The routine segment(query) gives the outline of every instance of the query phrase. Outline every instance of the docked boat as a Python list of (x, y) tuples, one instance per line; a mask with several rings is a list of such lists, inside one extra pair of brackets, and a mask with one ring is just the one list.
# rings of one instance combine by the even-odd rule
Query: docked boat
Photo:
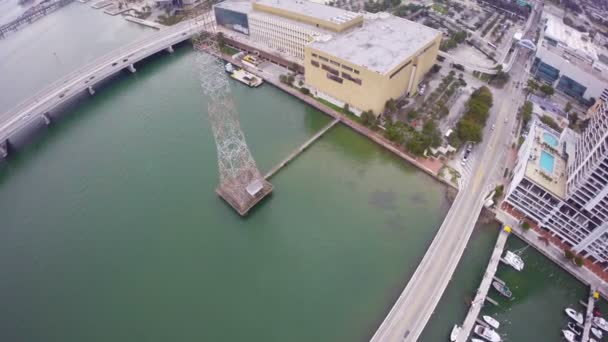
[(498, 329), (500, 325), (500, 324), (497, 320), (490, 316), (485, 315), (483, 316), (482, 317), (484, 322), (485, 322), (489, 325), (494, 329)]
[(254, 75), (242, 69), (237, 69), (231, 73), (231, 77), (245, 84), (250, 87), (256, 87), (260, 86), (263, 82), (261, 78)]
[(225, 66), (225, 70), (228, 74), (232, 75), (233, 72), (237, 70), (236, 69), (231, 63), (227, 63)]
[(568, 330), (562, 330), (562, 333), (565, 339), (569, 342), (576, 342), (576, 338), (575, 335), (572, 331)]
[(490, 328), (488, 328), (482, 325), (476, 325), (474, 328), (474, 332), (481, 337), (491, 342), (501, 342), (502, 340), (500, 336), (497, 332)]
[(508, 287), (504, 284), (500, 282), (496, 281), (495, 280), (492, 284), (495, 289), (502, 295), (508, 298), (510, 298), (512, 297), (512, 293)]
[(581, 336), (583, 332), (581, 328), (577, 327), (575, 323), (571, 322), (568, 322), (567, 327), (567, 328), (578, 336)]
[(566, 308), (565, 311), (568, 316), (575, 322), (580, 325), (581, 325), (584, 323), (584, 319), (582, 314), (578, 312), (571, 308)]
[(603, 338), (603, 334), (601, 330), (600, 329), (595, 327), (591, 327), (591, 333), (596, 337), (601, 340)]
[(455, 324), (451, 332), (450, 337), (450, 341), (452, 341), (453, 342), (457, 340), (458, 336), (459, 335), (462, 328)]
[(486, 342), (485, 340), (476, 338), (472, 338), (471, 341), (472, 342)]
[(593, 320), (593, 324), (601, 329), (605, 331), (608, 331), (608, 321), (601, 317), (594, 317)]
[(505, 256), (504, 257), (504, 261), (518, 271), (522, 271), (524, 267), (524, 262), (522, 258), (517, 254), (513, 252), (509, 251), (507, 251)]

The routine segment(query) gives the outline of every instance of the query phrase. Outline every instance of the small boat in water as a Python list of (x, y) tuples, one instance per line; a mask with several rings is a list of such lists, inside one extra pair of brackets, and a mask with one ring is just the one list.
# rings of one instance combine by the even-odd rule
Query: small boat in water
[(578, 324), (581, 325), (584, 323), (584, 319), (582, 314), (578, 312), (571, 308), (566, 308), (565, 311), (568, 316)]
[(456, 341), (460, 333), (461, 329), (462, 328), (455, 324), (451, 332), (450, 337), (450, 341), (452, 341), (452, 342)]
[(601, 329), (605, 331), (608, 331), (608, 321), (601, 317), (594, 317), (593, 320), (593, 324)]
[(485, 340), (476, 338), (472, 338), (471, 341), (472, 342), (486, 342)]
[(524, 267), (524, 262), (522, 258), (520, 256), (513, 252), (509, 251), (507, 251), (505, 257), (504, 256), (504, 261), (518, 271), (522, 271)]
[(492, 284), (495, 289), (502, 295), (508, 298), (510, 298), (512, 297), (512, 293), (508, 287), (504, 284), (498, 281), (494, 281)]
[(489, 325), (494, 329), (498, 329), (500, 325), (500, 324), (497, 320), (490, 316), (485, 315), (483, 316), (482, 317), (484, 322), (485, 322)]
[(576, 342), (575, 334), (572, 331), (568, 330), (562, 330), (562, 333), (565, 339), (569, 342)]
[(481, 325), (476, 325), (474, 328), (474, 332), (481, 337), (491, 342), (501, 342), (502, 340), (499, 334), (492, 329)]
[(603, 334), (601, 330), (600, 329), (595, 327), (591, 327), (591, 333), (596, 337), (601, 340), (603, 338)]
[(577, 327), (575, 323), (571, 322), (568, 322), (567, 327), (567, 328), (578, 336), (581, 336), (583, 332), (581, 328)]

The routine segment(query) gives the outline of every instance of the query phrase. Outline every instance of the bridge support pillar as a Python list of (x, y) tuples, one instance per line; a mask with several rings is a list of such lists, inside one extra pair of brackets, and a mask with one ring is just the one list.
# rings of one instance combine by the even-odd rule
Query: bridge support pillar
[(88, 89), (88, 91), (91, 96), (95, 94), (95, 91), (92, 86), (89, 86)]
[(46, 125), (50, 125), (51, 123), (51, 119), (49, 114), (48, 113), (44, 113), (43, 115), (42, 113), (42, 117)]
[(136, 70), (133, 64), (130, 64), (127, 68), (131, 73), (135, 73), (136, 71)]
[(8, 155), (8, 140), (4, 140), (0, 141), (0, 160), (5, 159)]
[(170, 45), (166, 50), (167, 52), (172, 53), (174, 52), (174, 50), (172, 46)]

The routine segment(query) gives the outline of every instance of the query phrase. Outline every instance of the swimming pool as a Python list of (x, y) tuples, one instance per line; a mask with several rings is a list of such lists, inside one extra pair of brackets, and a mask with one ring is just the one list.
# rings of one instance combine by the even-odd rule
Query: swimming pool
[(554, 169), (555, 157), (550, 153), (543, 150), (540, 155), (540, 166), (544, 172), (548, 173), (549, 174), (553, 174)]
[(557, 148), (559, 144), (559, 142), (557, 138), (551, 134), (545, 132), (544, 134), (543, 132), (543, 139), (545, 143), (554, 148)]

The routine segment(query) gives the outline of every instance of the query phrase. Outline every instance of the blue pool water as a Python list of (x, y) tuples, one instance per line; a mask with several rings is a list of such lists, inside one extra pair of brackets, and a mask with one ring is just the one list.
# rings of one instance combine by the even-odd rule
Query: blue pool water
[(540, 166), (543, 170), (545, 172), (549, 174), (552, 174), (554, 170), (554, 165), (555, 159), (553, 155), (543, 150), (542, 152), (541, 150), (540, 161)]
[(559, 144), (559, 143), (558, 139), (554, 136), (550, 134), (545, 132), (544, 134), (543, 132), (543, 139), (545, 143), (554, 148), (556, 148)]

